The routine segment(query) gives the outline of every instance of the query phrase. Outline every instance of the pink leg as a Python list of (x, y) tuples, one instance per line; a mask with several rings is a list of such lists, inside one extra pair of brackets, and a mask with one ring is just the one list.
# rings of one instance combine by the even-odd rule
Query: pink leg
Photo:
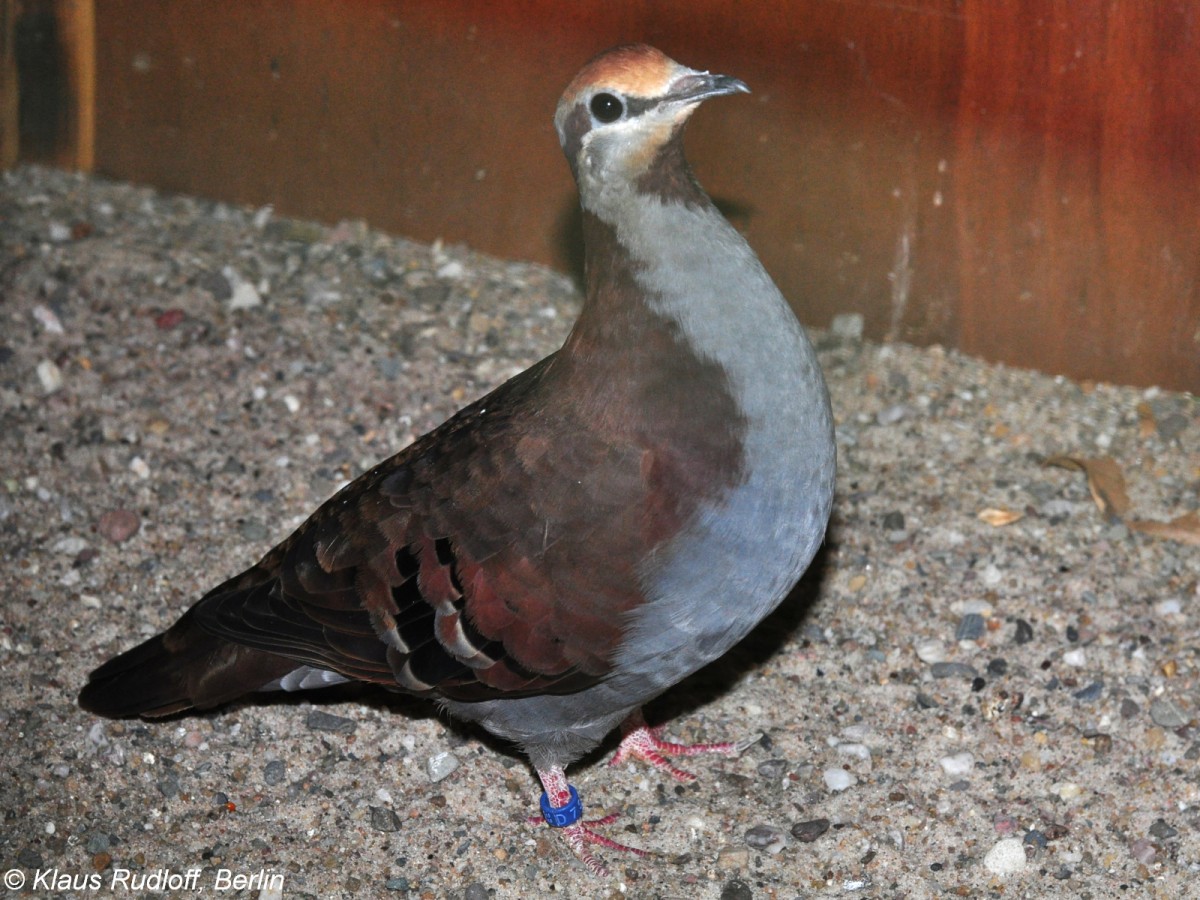
[(729, 756), (737, 755), (756, 741), (742, 742), (725, 742), (687, 745), (663, 740), (659, 736), (662, 730), (661, 726), (652, 728), (647, 725), (640, 709), (630, 714), (622, 725), (623, 738), (609, 764), (616, 765), (631, 758), (639, 759), (660, 770), (667, 772), (678, 781), (686, 783), (696, 780), (696, 775), (672, 765), (667, 756), (694, 756), (708, 753)]
[[(632, 853), (640, 857), (647, 855), (646, 851), (620, 844), (591, 830), (609, 824), (618, 818), (618, 814), (611, 814), (598, 819), (583, 821), (573, 821), (569, 824), (554, 827), (562, 834), (575, 856), (597, 877), (607, 877), (610, 871), (591, 851), (589, 845), (593, 844), (612, 850)], [(538, 771), (550, 807), (555, 810), (561, 810), (578, 801), (577, 794), (574, 798), (563, 769), (558, 766)], [(531, 823), (547, 824), (547, 820), (541, 816), (529, 819)]]

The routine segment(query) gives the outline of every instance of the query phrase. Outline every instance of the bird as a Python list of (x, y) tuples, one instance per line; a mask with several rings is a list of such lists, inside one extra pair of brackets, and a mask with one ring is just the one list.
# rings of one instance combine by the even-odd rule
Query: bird
[(782, 602), (805, 572), (824, 539), (833, 500), (836, 458), (831, 402), (813, 346), (792, 310), (743, 236), (724, 218), (691, 171), (683, 152), (684, 125), (704, 100), (750, 91), (734, 77), (690, 69), (648, 45), (626, 43), (594, 56), (569, 84), (556, 108), (554, 126), (578, 188), (584, 243), (584, 302), (563, 345), (342, 488), (258, 562), (203, 594), (170, 628), (95, 668), (78, 697), (83, 709), (102, 716), (152, 718), (217, 707), (256, 691), (306, 689), (355, 680), (433, 699), (448, 716), (476, 724), (522, 749), (541, 781), (541, 817), (593, 874), (609, 873), (596, 848), (646, 854), (602, 835), (612, 815), (589, 821), (564, 770), (618, 729), (623, 733), (614, 760), (639, 758), (683, 781), (694, 777), (669, 761), (671, 756), (738, 752), (740, 744), (683, 745), (667, 740), (642, 717), (641, 707), (727, 651)]

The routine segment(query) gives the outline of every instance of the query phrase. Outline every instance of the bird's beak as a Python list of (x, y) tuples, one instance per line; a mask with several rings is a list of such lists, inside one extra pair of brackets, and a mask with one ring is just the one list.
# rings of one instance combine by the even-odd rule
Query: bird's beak
[(692, 71), (689, 71), (674, 80), (664, 100), (670, 103), (696, 103), (711, 97), (741, 92), (749, 93), (750, 89), (744, 82), (731, 76)]

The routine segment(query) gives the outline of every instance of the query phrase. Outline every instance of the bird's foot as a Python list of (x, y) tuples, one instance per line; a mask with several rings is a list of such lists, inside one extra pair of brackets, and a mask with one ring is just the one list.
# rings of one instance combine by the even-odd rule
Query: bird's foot
[(736, 756), (761, 739), (761, 734), (745, 741), (692, 744), (683, 744), (661, 739), (662, 726), (651, 727), (647, 725), (640, 710), (635, 710), (622, 725), (623, 737), (609, 765), (617, 765), (632, 758), (640, 759), (655, 768), (667, 773), (680, 782), (688, 783), (696, 780), (697, 776), (672, 764), (668, 758), (672, 756), (695, 756), (705, 754)]
[(597, 819), (581, 821), (582, 813), (582, 804), (575, 789), (569, 785), (561, 768), (556, 767), (545, 770), (538, 770), (538, 774), (545, 790), (541, 800), (542, 816), (529, 818), (530, 824), (546, 824), (560, 833), (575, 856), (597, 877), (608, 877), (609, 871), (602, 861), (590, 851), (593, 845), (616, 851), (632, 853), (640, 857), (648, 856), (647, 851), (621, 844), (593, 830), (612, 823), (620, 816), (616, 812)]

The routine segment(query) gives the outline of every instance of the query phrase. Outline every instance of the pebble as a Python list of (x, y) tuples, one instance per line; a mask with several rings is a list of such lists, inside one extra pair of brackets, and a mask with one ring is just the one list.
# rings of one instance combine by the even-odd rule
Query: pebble
[(33, 316), (43, 327), (47, 333), (57, 335), (63, 335), (65, 331), (58, 315), (50, 308), (42, 304), (38, 304), (33, 307), (32, 312)]
[(1150, 704), (1150, 715), (1155, 724), (1161, 727), (1170, 729), (1182, 727), (1188, 723), (1190, 716), (1173, 700), (1169, 698), (1157, 698)]
[(830, 820), (826, 818), (820, 818), (794, 824), (791, 829), (792, 836), (803, 843), (811, 843), (827, 832), (831, 824)]
[(908, 416), (910, 410), (905, 404), (895, 404), (884, 409), (878, 412), (876, 416), (877, 423), (882, 426), (888, 426), (896, 424)]
[(369, 806), (371, 826), (377, 831), (391, 833), (399, 831), (402, 823), (398, 816), (393, 810), (383, 807)]
[(1168, 616), (1177, 615), (1182, 613), (1182, 602), (1176, 598), (1172, 598), (1160, 602), (1156, 607), (1157, 613), (1161, 616)]
[(1082, 667), (1087, 664), (1086, 653), (1083, 648), (1074, 648), (1064, 653), (1062, 659), (1065, 664), (1075, 667)]
[(728, 871), (748, 868), (750, 859), (750, 852), (747, 847), (738, 845), (726, 845), (719, 850), (716, 863), (718, 869)]
[(984, 865), (991, 873), (999, 875), (1009, 875), (1018, 873), (1024, 870), (1027, 864), (1025, 849), (1022, 841), (1016, 838), (1004, 838), (999, 841), (989, 850), (984, 859)]
[(719, 896), (720, 900), (753, 900), (753, 893), (749, 885), (745, 882), (739, 879), (732, 879), (724, 884)]
[(965, 775), (973, 770), (975, 762), (973, 754), (968, 751), (963, 751), (939, 759), (939, 764), (948, 775)]
[(1102, 696), (1104, 689), (1104, 681), (1094, 681), (1086, 687), (1075, 692), (1072, 696), (1076, 699), (1085, 702), (1090, 702), (1098, 699)]
[(1014, 643), (1018, 645), (1023, 645), (1032, 641), (1034, 635), (1032, 627), (1029, 622), (1019, 617), (1015, 622), (1015, 627), (1013, 639)]
[(136, 512), (123, 508), (119, 508), (103, 513), (97, 523), (97, 531), (105, 538), (112, 543), (119, 544), (126, 542), (136, 534), (140, 528), (140, 518)]
[(251, 309), (262, 305), (261, 295), (254, 285), (244, 281), (238, 281), (233, 288), (231, 297), (228, 302), (229, 310), (242, 310)]
[(441, 781), (447, 777), (461, 765), (459, 758), (452, 751), (443, 751), (429, 757), (426, 763), (426, 771), (431, 782), (436, 783)]
[(942, 642), (935, 640), (925, 640), (918, 643), (914, 649), (917, 656), (921, 661), (931, 665), (944, 662), (946, 658), (946, 648)]
[(393, 876), (386, 880), (384, 885), (386, 890), (393, 891), (402, 891), (406, 893), (410, 891), (410, 887), (409, 878), (402, 876)]
[(830, 791), (836, 792), (840, 792), (848, 789), (856, 783), (855, 777), (844, 769), (837, 767), (832, 767), (825, 770), (823, 774), (823, 779), (826, 786)]
[(785, 775), (789, 767), (788, 761), (784, 759), (770, 759), (762, 762), (757, 766), (757, 773), (768, 780), (779, 780)]
[(930, 674), (937, 679), (958, 678), (973, 679), (978, 677), (978, 671), (968, 664), (960, 662), (937, 662), (930, 667)]
[(744, 838), (747, 845), (753, 849), (762, 850), (774, 855), (778, 853), (787, 846), (787, 839), (785, 833), (774, 825), (760, 824), (752, 827), (745, 832)]
[(1154, 862), (1157, 855), (1157, 851), (1153, 844), (1148, 840), (1143, 838), (1135, 840), (1131, 843), (1130, 848), (1131, 853), (1136, 860), (1144, 865), (1148, 866)]
[(959, 641), (975, 641), (984, 634), (985, 622), (983, 615), (976, 613), (970, 613), (963, 616), (957, 627), (955, 637)]
[(1179, 833), (1177, 829), (1172, 826), (1161, 817), (1156, 819), (1149, 829), (1149, 834), (1153, 837), (1163, 840), (1167, 840), (1176, 837)]
[(277, 759), (269, 761), (264, 767), (263, 772), (263, 777), (266, 784), (272, 786), (280, 784), (286, 778), (286, 765), (283, 760)]
[(45, 359), (36, 364), (36, 372), (44, 393), (49, 395), (61, 390), (64, 385), (64, 379), (60, 369), (53, 360)]
[(351, 719), (327, 713), (321, 710), (313, 709), (308, 714), (306, 721), (307, 726), (310, 730), (348, 734), (354, 733), (357, 728), (357, 723)]
[(480, 882), (476, 881), (467, 886), (463, 895), (463, 900), (487, 900), (489, 893), (486, 887)]
[(987, 674), (993, 677), (1000, 677), (1006, 674), (1008, 670), (1008, 663), (1006, 659), (997, 657), (989, 661), (986, 668)]

